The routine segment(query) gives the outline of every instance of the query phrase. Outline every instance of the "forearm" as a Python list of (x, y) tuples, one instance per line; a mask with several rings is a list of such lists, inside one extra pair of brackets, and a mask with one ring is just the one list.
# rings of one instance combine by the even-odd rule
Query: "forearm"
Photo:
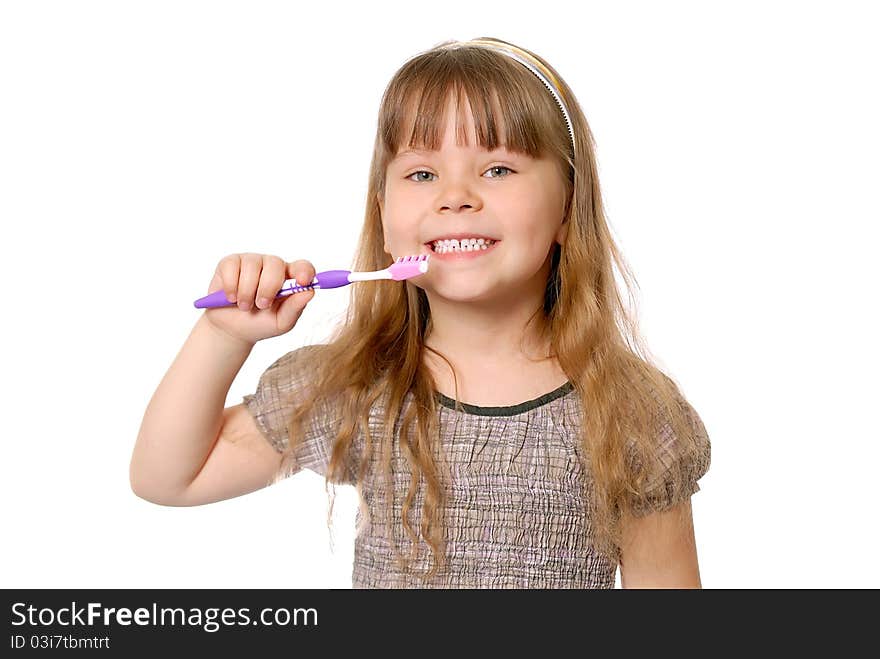
[(146, 498), (170, 496), (185, 489), (199, 472), (219, 435), (226, 398), (231, 384), (252, 350), (252, 345), (234, 339), (213, 326), (202, 314), (149, 402), (137, 438), (130, 465), (130, 478), (133, 491)]

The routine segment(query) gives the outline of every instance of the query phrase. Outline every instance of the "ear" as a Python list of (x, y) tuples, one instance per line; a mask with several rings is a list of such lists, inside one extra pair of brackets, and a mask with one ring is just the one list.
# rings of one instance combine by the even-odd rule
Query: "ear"
[(391, 254), (387, 241), (387, 234), (385, 229), (384, 216), (384, 201), (381, 194), (377, 194), (377, 200), (380, 212), (380, 223), (382, 227), (384, 244), (383, 242), (383, 249), (386, 254)]
[(564, 217), (563, 220), (555, 235), (555, 241), (560, 244), (560, 245), (564, 243), (570, 223)]

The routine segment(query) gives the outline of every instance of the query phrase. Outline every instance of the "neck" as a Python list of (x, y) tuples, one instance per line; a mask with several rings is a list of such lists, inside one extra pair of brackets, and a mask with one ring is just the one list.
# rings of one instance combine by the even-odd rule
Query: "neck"
[(547, 324), (541, 308), (544, 293), (543, 286), (529, 295), (525, 290), (517, 290), (515, 295), (490, 301), (459, 302), (429, 294), (430, 318), (426, 331), (425, 344), (449, 358), (462, 361), (469, 365), (512, 363), (550, 358), (550, 343)]

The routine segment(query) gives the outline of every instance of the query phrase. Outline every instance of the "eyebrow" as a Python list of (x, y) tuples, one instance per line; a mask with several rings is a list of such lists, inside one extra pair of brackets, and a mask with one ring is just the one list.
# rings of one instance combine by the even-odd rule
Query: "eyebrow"
[[(407, 149), (396, 154), (392, 160), (396, 160), (407, 155), (422, 155), (432, 153), (440, 153), (436, 150), (412, 149)], [(507, 149), (505, 145), (500, 145), (493, 150), (485, 151), (488, 153), (492, 153), (500, 151), (503, 151), (512, 155), (516, 155), (516, 153)]]
[(394, 159), (397, 159), (406, 155), (417, 155), (426, 153), (429, 151), (421, 150), (414, 150), (405, 150), (400, 152), (395, 155)]

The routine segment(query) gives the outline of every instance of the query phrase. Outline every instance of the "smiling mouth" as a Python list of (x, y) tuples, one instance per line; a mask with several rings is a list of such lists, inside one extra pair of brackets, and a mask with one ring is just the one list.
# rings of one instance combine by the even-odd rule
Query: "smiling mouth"
[(482, 238), (469, 241), (458, 241), (454, 240), (448, 241), (439, 241), (431, 243), (426, 243), (426, 245), (433, 253), (440, 254), (458, 254), (473, 253), (482, 251), (486, 251), (500, 241)]
[(500, 244), (501, 240), (496, 240), (487, 245), (484, 241), (484, 244), (474, 247), (466, 247), (462, 249), (453, 245), (448, 247), (440, 246), (438, 252), (431, 243), (424, 244), (424, 254), (428, 255), (439, 262), (470, 262), (474, 260), (479, 260), (493, 252)]

